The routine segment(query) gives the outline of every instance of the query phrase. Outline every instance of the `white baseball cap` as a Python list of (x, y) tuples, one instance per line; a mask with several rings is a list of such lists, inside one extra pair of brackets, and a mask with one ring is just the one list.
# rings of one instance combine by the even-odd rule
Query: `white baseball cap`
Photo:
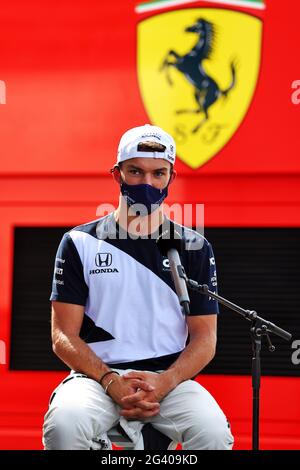
[[(175, 163), (176, 153), (176, 145), (174, 140), (171, 136), (158, 126), (153, 126), (149, 124), (145, 124), (145, 125), (133, 128), (125, 132), (121, 138), (118, 149), (117, 160), (117, 164), (132, 158), (142, 157), (149, 158), (158, 158), (168, 160), (172, 165)], [(144, 151), (138, 150), (138, 145), (144, 142), (153, 142), (161, 144), (165, 147), (165, 151)]]

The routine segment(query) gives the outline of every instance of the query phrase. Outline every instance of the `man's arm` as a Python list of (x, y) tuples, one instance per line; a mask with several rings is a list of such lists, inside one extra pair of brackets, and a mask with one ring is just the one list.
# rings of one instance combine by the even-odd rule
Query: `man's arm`
[(52, 304), (52, 345), (54, 353), (67, 365), (76, 372), (80, 372), (97, 381), (98, 381), (104, 373), (110, 370), (96, 355), (79, 336), (84, 314), (84, 306), (54, 301)]
[(170, 382), (170, 386), (174, 388), (180, 383), (197, 375), (213, 358), (215, 354), (217, 337), (217, 314), (210, 314), (212, 315), (191, 316), (187, 316), (187, 323), (190, 335), (190, 341), (188, 345), (175, 362), (172, 364), (168, 370), (161, 374), (165, 378)]
[[(102, 377), (104, 373), (111, 370), (89, 347), (79, 336), (84, 314), (84, 306), (54, 301), (52, 303), (52, 343), (54, 353), (66, 364), (73, 370), (86, 374), (88, 377), (97, 381)], [(153, 386), (140, 379), (134, 379), (130, 382), (126, 381), (121, 377), (116, 374), (111, 374), (103, 379), (102, 385), (104, 389), (112, 378), (114, 381), (109, 388), (109, 394), (117, 404), (123, 406), (121, 399), (126, 395), (131, 394), (135, 395), (138, 388), (146, 392), (153, 392)], [(139, 409), (135, 409), (135, 413), (141, 418), (151, 416), (157, 414), (159, 410), (159, 404), (153, 399), (151, 403), (144, 401), (140, 404)]]
[[(155, 387), (154, 395), (156, 396), (157, 401), (161, 401), (164, 397), (180, 383), (197, 375), (213, 358), (215, 354), (216, 344), (217, 314), (208, 314), (210, 315), (187, 316), (187, 323), (190, 335), (190, 341), (188, 345), (175, 362), (167, 370), (160, 374), (156, 374), (145, 372), (134, 372), (126, 374), (125, 378), (139, 378), (145, 380)], [(126, 397), (122, 400), (125, 405), (133, 405), (139, 398), (138, 392), (134, 397)], [(132, 413), (131, 410), (123, 410), (121, 414), (130, 419)], [(141, 391), (141, 396), (144, 394)]]

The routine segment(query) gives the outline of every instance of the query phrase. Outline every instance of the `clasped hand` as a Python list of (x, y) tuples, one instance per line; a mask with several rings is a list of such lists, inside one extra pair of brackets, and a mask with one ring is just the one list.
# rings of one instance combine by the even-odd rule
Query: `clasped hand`
[(121, 408), (120, 414), (129, 420), (142, 419), (157, 415), (160, 410), (160, 403), (159, 403), (166, 394), (163, 384), (163, 380), (160, 380), (160, 374), (148, 372), (133, 371), (122, 376), (117, 381), (115, 386), (110, 388), (110, 394), (112, 398)]

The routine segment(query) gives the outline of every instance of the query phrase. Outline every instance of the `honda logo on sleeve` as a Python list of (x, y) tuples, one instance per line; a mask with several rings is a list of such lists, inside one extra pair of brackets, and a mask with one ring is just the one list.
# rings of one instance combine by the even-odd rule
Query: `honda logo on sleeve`
[(112, 263), (112, 257), (111, 253), (97, 253), (95, 259), (95, 264), (99, 267), (107, 267), (111, 265)]

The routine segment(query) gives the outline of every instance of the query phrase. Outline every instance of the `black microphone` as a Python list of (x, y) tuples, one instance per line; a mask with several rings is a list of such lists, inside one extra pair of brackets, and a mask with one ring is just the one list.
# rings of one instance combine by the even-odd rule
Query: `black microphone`
[(186, 277), (183, 265), (182, 266), (179, 254), (182, 251), (184, 243), (180, 234), (180, 233), (173, 228), (164, 230), (156, 240), (157, 245), (162, 255), (167, 257), (169, 260), (172, 277), (175, 285), (175, 289), (181, 306), (182, 306), (184, 314), (189, 315), (190, 311), (189, 307), (190, 301), (186, 283)]

